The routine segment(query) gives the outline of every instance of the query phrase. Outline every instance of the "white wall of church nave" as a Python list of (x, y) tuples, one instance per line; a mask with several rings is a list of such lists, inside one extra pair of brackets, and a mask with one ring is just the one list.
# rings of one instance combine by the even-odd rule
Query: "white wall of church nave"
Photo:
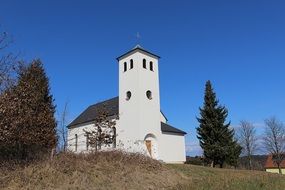
[[(89, 132), (96, 130), (93, 123), (89, 123), (84, 125), (75, 127), (68, 129), (68, 143), (67, 147), (69, 151), (72, 151), (77, 153), (86, 152), (92, 150), (92, 148), (93, 147), (89, 146), (87, 151), (87, 142), (86, 131), (90, 131)], [(102, 144), (102, 150), (107, 150), (112, 149), (112, 145), (106, 145)], [(76, 134), (77, 136), (77, 144), (76, 143)], [(115, 121), (118, 122), (118, 121), (119, 120)], [(76, 144), (77, 146), (77, 148), (76, 148)], [(76, 149), (78, 150), (76, 152)]]
[(158, 145), (160, 150), (159, 152), (160, 160), (161, 158), (164, 162), (171, 163), (182, 163), (186, 161), (185, 143), (185, 139), (184, 135), (179, 135), (171, 133), (162, 133), (161, 137), (162, 138), (158, 139)]
[[(68, 131), (68, 150), (75, 152), (78, 152), (86, 151), (86, 138), (84, 130), (92, 130), (94, 128), (94, 124), (87, 124), (89, 125), (78, 126), (80, 127), (69, 128)], [(77, 151), (76, 150), (76, 134), (77, 136)]]

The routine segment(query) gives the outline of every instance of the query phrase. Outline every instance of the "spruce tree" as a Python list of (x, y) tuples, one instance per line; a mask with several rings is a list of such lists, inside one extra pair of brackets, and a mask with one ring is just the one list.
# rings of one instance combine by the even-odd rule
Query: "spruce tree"
[(226, 163), (230, 165), (235, 167), (235, 169), (238, 165), (239, 157), (241, 153), (242, 149), (242, 148), (235, 139), (230, 142), (229, 151), (226, 159)]
[(40, 60), (34, 60), (32, 63), (22, 70), (20, 74), (17, 88), (19, 93), (18, 95), (20, 98), (21, 113), (20, 126), (23, 130), (24, 134), (22, 135), (22, 139), (23, 145), (26, 145), (28, 151), (44, 152), (49, 151), (56, 146), (57, 141), (56, 132), (56, 121), (54, 115), (55, 111), (55, 107), (53, 104), (53, 98), (51, 94), (50, 95), (49, 81), (42, 64)]
[(21, 68), (19, 72), (18, 80), (16, 85), (8, 91), (8, 89), (0, 98), (0, 102), (2, 102), (4, 106), (0, 110), (1, 115), (0, 120), (0, 134), (3, 134), (4, 138), (0, 138), (1, 145), (5, 148), (6, 156), (18, 159), (33, 159), (41, 153), (48, 153), (55, 147), (57, 142), (56, 131), (56, 121), (54, 115), (55, 111), (55, 107), (53, 104), (53, 98), (50, 92), (48, 76), (47, 77), (42, 64), (40, 60), (35, 60), (30, 64)]
[(233, 140), (234, 133), (233, 129), (230, 129), (230, 122), (226, 124), (226, 119), (228, 115), (227, 109), (223, 106), (219, 105), (219, 101), (217, 100), (216, 95), (213, 89), (210, 81), (207, 81), (206, 84), (203, 108), (199, 108), (200, 110), (200, 118), (196, 118), (200, 124), (197, 130), (197, 137), (203, 150), (205, 159), (210, 161), (212, 166), (214, 167), (218, 164), (222, 168), (226, 160), (233, 160), (229, 157), (237, 157), (233, 154), (238, 150), (234, 147), (238, 144)]

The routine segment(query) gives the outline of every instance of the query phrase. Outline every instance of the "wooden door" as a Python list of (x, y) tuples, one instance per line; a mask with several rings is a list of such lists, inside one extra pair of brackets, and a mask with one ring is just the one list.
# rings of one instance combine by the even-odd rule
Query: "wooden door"
[(146, 140), (145, 143), (148, 151), (151, 157), (152, 157), (151, 146), (151, 140)]

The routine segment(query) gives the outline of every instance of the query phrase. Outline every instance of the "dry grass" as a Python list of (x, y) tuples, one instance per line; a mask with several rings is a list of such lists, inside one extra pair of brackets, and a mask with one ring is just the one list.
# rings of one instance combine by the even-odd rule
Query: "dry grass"
[(188, 189), (195, 190), (220, 190), (224, 189), (229, 190), (285, 190), (285, 176), (259, 171), (240, 170), (226, 169), (212, 168), (200, 166), (188, 165), (168, 165), (168, 167), (175, 170), (179, 172), (183, 175), (185, 180), (175, 187), (174, 189), (180, 189), (184, 190)]
[(9, 189), (13, 190), (18, 189), (77, 189), (129, 189), (133, 190), (140, 189), (189, 189), (193, 190), (204, 189), (211, 189), (215, 190), (226, 189), (240, 190), (249, 189), (259, 189), (285, 190), (285, 177), (278, 175), (261, 172), (244, 171), (240, 170), (218, 169), (187, 165), (166, 165), (139, 154), (129, 154), (115, 151), (113, 152), (102, 152), (94, 154), (85, 155), (63, 154), (56, 156), (52, 161), (44, 160), (23, 167), (15, 164), (5, 165), (0, 166), (0, 189)]
[(160, 163), (147, 157), (137, 154), (130, 154), (119, 152), (102, 152), (94, 154), (84, 155), (65, 154), (59, 155), (51, 161), (44, 161), (30, 165), (26, 167), (14, 167), (13, 171), (3, 166), (0, 175), (0, 188), (5, 189), (158, 189), (168, 189), (176, 185), (179, 177), (179, 175), (173, 176), (170, 170)]

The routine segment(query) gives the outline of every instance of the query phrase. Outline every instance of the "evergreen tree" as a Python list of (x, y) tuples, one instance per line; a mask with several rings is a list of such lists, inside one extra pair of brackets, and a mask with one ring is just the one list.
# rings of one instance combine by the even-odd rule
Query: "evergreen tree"
[(25, 115), (21, 121), (21, 128), (25, 128), (26, 135), (23, 136), (26, 137), (22, 140), (31, 148), (35, 147), (37, 149), (35, 151), (41, 150), (42, 151), (50, 150), (56, 146), (57, 139), (56, 136), (56, 121), (54, 115), (55, 111), (55, 107), (53, 104), (53, 98), (51, 94), (50, 95), (49, 81), (47, 77), (42, 64), (40, 60), (35, 60), (26, 68), (22, 70), (19, 77), (18, 88), (20, 91), (19, 97), (21, 97), (22, 103), (21, 101), (22, 107), (21, 111), (23, 111), (21, 115)]
[(1, 139), (0, 140), (6, 144), (8, 148), (7, 154), (8, 153), (19, 159), (32, 159), (40, 153), (48, 153), (53, 148), (55, 148), (57, 142), (56, 131), (56, 121), (54, 117), (55, 109), (52, 96), (50, 93), (49, 85), (49, 81), (46, 75), (42, 64), (40, 60), (35, 60), (30, 64), (20, 69), (18, 81), (17, 85), (5, 93), (0, 100), (7, 102), (5, 107), (1, 111), (4, 117), (0, 117), (0, 122), (1, 128), (0, 133), (6, 133), (5, 138)]
[(235, 167), (235, 169), (238, 165), (239, 157), (241, 153), (242, 149), (242, 148), (238, 143), (236, 140), (232, 140), (230, 143), (228, 155), (226, 159), (226, 163), (230, 165)]
[(219, 101), (217, 100), (216, 95), (213, 89), (210, 81), (207, 81), (206, 84), (203, 108), (199, 108), (201, 117), (197, 119), (200, 124), (197, 130), (198, 135), (197, 136), (200, 142), (200, 146), (202, 147), (204, 154), (205, 160), (209, 160), (212, 166), (220, 165), (220, 167), (223, 167), (223, 164), (228, 160), (234, 161), (234, 159), (230, 159), (230, 157), (234, 158), (238, 152), (238, 148), (236, 148), (237, 144), (233, 139), (234, 135), (234, 130), (230, 128), (230, 122), (225, 124), (228, 113), (227, 109), (223, 106), (219, 105)]

